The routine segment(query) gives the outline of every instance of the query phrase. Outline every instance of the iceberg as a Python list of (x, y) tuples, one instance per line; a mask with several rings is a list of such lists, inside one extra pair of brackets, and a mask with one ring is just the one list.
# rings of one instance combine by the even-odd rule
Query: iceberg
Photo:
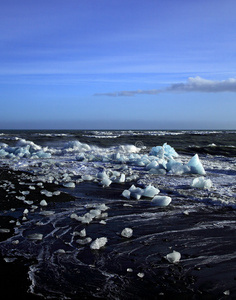
[(202, 175), (205, 175), (206, 173), (199, 159), (198, 154), (195, 154), (190, 160), (187, 165), (188, 166), (190, 167), (191, 173)]

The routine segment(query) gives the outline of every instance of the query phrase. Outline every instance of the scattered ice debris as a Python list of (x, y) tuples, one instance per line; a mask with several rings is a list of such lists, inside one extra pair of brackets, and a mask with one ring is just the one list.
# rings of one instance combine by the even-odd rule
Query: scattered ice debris
[(168, 206), (171, 202), (172, 201), (171, 197), (165, 196), (155, 196), (151, 201), (152, 205), (163, 207)]
[(174, 250), (172, 251), (174, 252), (167, 254), (165, 258), (171, 263), (177, 263), (179, 262), (181, 258), (181, 254), (178, 252)]
[(34, 240), (42, 240), (43, 238), (43, 234), (37, 233), (33, 233), (35, 234), (31, 234), (27, 236), (29, 238), (27, 239)]
[(47, 206), (48, 205), (46, 201), (47, 200), (41, 200), (40, 203), (41, 206)]
[(199, 188), (204, 189), (210, 189), (212, 186), (212, 181), (209, 179), (205, 179), (203, 176), (201, 177), (194, 178), (191, 184), (191, 187)]
[(102, 238), (98, 238), (91, 243), (90, 248), (93, 250), (98, 250), (102, 247), (106, 245), (107, 241), (107, 238), (105, 237), (100, 237)]
[(133, 230), (130, 228), (126, 228), (122, 230), (121, 235), (122, 236), (126, 238), (131, 238), (133, 234)]

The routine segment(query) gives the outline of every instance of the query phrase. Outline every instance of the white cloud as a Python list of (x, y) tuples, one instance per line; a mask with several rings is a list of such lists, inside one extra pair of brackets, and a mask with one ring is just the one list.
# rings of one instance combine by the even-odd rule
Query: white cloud
[(198, 76), (196, 77), (189, 77), (186, 83), (181, 83), (173, 84), (168, 87), (164, 89), (139, 90), (131, 91), (123, 91), (107, 93), (98, 93), (93, 95), (98, 96), (111, 96), (115, 97), (124, 96), (133, 96), (142, 94), (151, 95), (155, 95), (160, 93), (171, 92), (180, 92), (184, 93), (189, 92), (200, 92), (207, 93), (230, 92), (236, 92), (236, 78), (230, 78), (225, 80), (219, 81), (215, 80), (208, 80)]
[(216, 81), (204, 79), (198, 76), (194, 78), (192, 77), (188, 78), (187, 82), (183, 83), (173, 84), (165, 90), (163, 91), (172, 92), (208, 92), (212, 93), (221, 92), (236, 92), (236, 80), (235, 78), (231, 78), (224, 80), (220, 81)]

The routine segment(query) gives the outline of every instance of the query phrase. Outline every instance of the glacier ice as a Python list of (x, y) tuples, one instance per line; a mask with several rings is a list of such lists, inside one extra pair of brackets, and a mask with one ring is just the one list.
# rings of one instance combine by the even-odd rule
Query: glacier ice
[(157, 194), (161, 191), (160, 190), (151, 185), (148, 185), (144, 190), (142, 196), (152, 198)]
[(122, 230), (121, 235), (122, 236), (126, 238), (128, 238), (132, 237), (133, 234), (133, 230), (130, 228), (126, 228)]
[(179, 262), (181, 258), (181, 254), (178, 252), (174, 250), (172, 251), (174, 252), (167, 254), (165, 258), (171, 263), (177, 263)]
[(151, 204), (157, 206), (163, 207), (168, 206), (171, 202), (172, 201), (171, 197), (167, 196), (156, 196), (151, 200)]
[(204, 189), (210, 189), (212, 186), (212, 181), (210, 179), (206, 179), (202, 176), (200, 177), (194, 178), (191, 184), (192, 188), (193, 187)]
[(102, 238), (98, 238), (93, 241), (90, 246), (91, 249), (94, 250), (98, 250), (104, 246), (105, 246), (107, 242), (107, 238), (105, 237), (100, 237)]
[(205, 175), (206, 173), (199, 159), (198, 154), (195, 154), (188, 163), (187, 165), (190, 167), (191, 173), (202, 175)]

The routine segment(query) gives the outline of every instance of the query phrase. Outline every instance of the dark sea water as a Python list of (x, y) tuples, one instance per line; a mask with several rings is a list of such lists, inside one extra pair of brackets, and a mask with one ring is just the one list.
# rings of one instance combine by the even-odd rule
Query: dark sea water
[[(0, 251), (6, 264), (13, 266), (23, 259), (27, 262), (28, 284), (25, 288), (30, 295), (37, 295), (43, 298), (52, 299), (167, 299), (171, 296), (177, 299), (236, 299), (236, 131), (77, 131), (0, 131), (0, 241)], [(171, 200), (168, 206), (156, 206), (152, 199), (140, 194), (149, 184), (159, 189), (158, 195)], [(174, 263), (168, 260), (166, 256), (174, 251), (180, 253), (181, 259)], [(193, 185), (193, 181), (200, 177), (211, 185), (198, 187)], [(98, 238), (103, 238), (104, 244), (100, 249), (92, 249), (91, 245)], [(139, 189), (132, 193), (130, 198), (123, 197), (122, 192), (130, 189), (132, 185)], [(132, 236), (128, 238), (121, 235), (124, 228), (132, 228)], [(191, 167), (190, 160), (198, 154), (197, 166)], [(170, 146), (163, 146), (166, 142)]]

